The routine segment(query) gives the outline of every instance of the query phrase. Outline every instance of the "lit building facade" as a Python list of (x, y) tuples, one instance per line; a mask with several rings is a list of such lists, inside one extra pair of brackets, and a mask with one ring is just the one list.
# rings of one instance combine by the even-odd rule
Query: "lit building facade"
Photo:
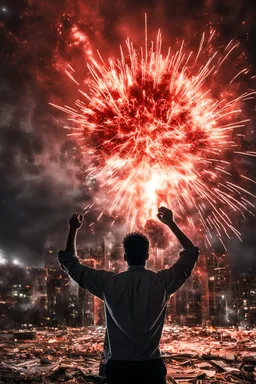
[[(45, 268), (37, 268), (27, 267), (22, 274), (16, 271), (12, 272), (16, 277), (0, 297), (0, 327), (16, 327), (29, 325), (67, 326), (76, 327), (105, 325), (104, 305), (101, 300), (76, 284), (60, 267), (57, 261), (57, 249), (52, 246), (47, 246), (44, 252), (45, 260)], [(256, 276), (251, 275), (241, 276), (233, 276), (228, 266), (228, 259), (225, 253), (210, 252), (202, 250), (195, 268), (190, 277), (180, 289), (170, 297), (167, 306), (167, 323), (175, 323), (188, 326), (203, 325), (223, 326), (236, 325), (252, 326), (256, 324)], [(78, 249), (78, 256), (81, 263), (93, 268), (110, 270), (116, 273), (123, 272), (127, 268), (123, 258), (123, 249), (121, 241), (114, 240), (110, 233), (99, 238), (95, 247), (82, 247)], [(154, 247), (147, 262), (147, 268), (157, 271), (161, 269), (171, 267), (178, 258), (178, 251), (170, 247), (164, 250)], [(10, 271), (19, 268), (18, 266), (10, 265)], [(3, 268), (8, 269), (7, 264)]]

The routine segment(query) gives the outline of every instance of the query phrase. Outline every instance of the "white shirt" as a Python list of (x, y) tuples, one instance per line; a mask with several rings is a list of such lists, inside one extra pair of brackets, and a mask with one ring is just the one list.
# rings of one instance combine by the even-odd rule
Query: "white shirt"
[(128, 267), (127, 271), (117, 274), (113, 272), (101, 270), (96, 270), (80, 263), (78, 258), (74, 254), (63, 251), (59, 251), (58, 258), (60, 264), (64, 270), (68, 272), (72, 279), (78, 283), (80, 287), (84, 288), (104, 301), (111, 360), (133, 360), (138, 361), (159, 358), (160, 356), (159, 344), (164, 323), (167, 303), (169, 296), (179, 289), (190, 275), (194, 267), (199, 254), (199, 249), (196, 247), (180, 251), (180, 256), (176, 263), (168, 269), (162, 270), (156, 273), (139, 265), (133, 265)]

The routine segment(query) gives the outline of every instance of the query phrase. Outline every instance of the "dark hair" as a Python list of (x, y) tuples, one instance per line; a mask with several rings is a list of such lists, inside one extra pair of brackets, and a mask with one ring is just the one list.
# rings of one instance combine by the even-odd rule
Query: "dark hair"
[(123, 240), (123, 244), (126, 256), (127, 262), (130, 265), (145, 265), (149, 249), (149, 242), (148, 238), (142, 233), (137, 231), (133, 232), (126, 235)]

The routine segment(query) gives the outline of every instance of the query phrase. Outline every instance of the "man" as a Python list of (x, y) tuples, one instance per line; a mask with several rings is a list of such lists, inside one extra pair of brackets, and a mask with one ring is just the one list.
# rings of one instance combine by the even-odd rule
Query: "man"
[(58, 257), (60, 264), (79, 285), (104, 301), (110, 354), (106, 369), (107, 384), (165, 384), (166, 369), (160, 353), (159, 346), (166, 310), (167, 301), (170, 295), (179, 289), (190, 275), (198, 258), (199, 250), (177, 225), (174, 220), (172, 211), (164, 207), (160, 207), (157, 215), (160, 220), (169, 227), (184, 249), (176, 263), (168, 269), (162, 270), (157, 273), (144, 268), (149, 255), (149, 239), (140, 232), (134, 232), (125, 236), (123, 241), (124, 249), (124, 258), (128, 265), (128, 269), (124, 272), (118, 274), (108, 271), (98, 270), (82, 265), (76, 256), (76, 235), (83, 222), (83, 215), (74, 214), (69, 221), (70, 229), (65, 251), (60, 251)]

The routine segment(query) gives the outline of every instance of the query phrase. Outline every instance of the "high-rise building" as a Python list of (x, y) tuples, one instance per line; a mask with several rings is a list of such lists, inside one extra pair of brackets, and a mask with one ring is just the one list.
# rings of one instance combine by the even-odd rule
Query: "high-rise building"
[[(172, 295), (169, 300), (167, 306), (167, 320), (173, 323), (173, 322), (184, 325), (197, 325), (202, 323), (202, 284), (205, 279), (201, 271), (201, 267), (198, 262), (190, 277), (177, 292)], [(179, 256), (179, 251), (170, 247), (162, 252), (162, 262), (164, 268), (168, 268), (172, 266), (177, 260)]]
[(27, 267), (27, 272), (28, 270), (29, 277), (32, 283), (32, 294), (33, 298), (35, 298), (39, 296), (45, 296), (46, 294), (46, 270), (42, 268)]
[(70, 283), (70, 279), (68, 275), (58, 267), (59, 268), (47, 268), (46, 273), (46, 280), (47, 302), (47, 310), (48, 314), (47, 319), (50, 325), (54, 326), (58, 324), (66, 325), (68, 321), (69, 315), (69, 309), (68, 302)]
[[(230, 325), (240, 322), (256, 324), (256, 278), (247, 276), (239, 278), (232, 278), (226, 254), (201, 250), (201, 254), (192, 275), (178, 291), (170, 297), (167, 307), (167, 317), (168, 321), (190, 326), (199, 324)], [(74, 283), (60, 267), (57, 262), (57, 249), (52, 246), (47, 246), (45, 250), (45, 264), (46, 268), (43, 273), (35, 269), (30, 271), (33, 280), (31, 298), (43, 299), (40, 305), (48, 311), (49, 324), (65, 324), (73, 326), (100, 325), (105, 324), (104, 307), (102, 301)], [(96, 269), (104, 269), (119, 273), (125, 269), (125, 263), (123, 259), (123, 249), (121, 243), (115, 240), (110, 232), (99, 236), (95, 247), (78, 248), (78, 256), (81, 263)], [(157, 271), (163, 268), (170, 268), (178, 258), (178, 250), (170, 247), (164, 250), (154, 247), (147, 262), (147, 268)]]
[(13, 301), (16, 301), (17, 303), (26, 304), (30, 304), (32, 295), (32, 288), (31, 284), (27, 283), (23, 283), (19, 284), (19, 281), (17, 284), (13, 284), (11, 288), (11, 294), (13, 298)]
[[(88, 325), (103, 325), (105, 321), (104, 310), (104, 305), (102, 301), (97, 297), (93, 295), (85, 289), (78, 287), (78, 305), (81, 316), (81, 324)], [(88, 258), (88, 253), (78, 250), (78, 256), (81, 263), (89, 267), (96, 269), (100, 269), (100, 259), (97, 254), (97, 256), (93, 258), (93, 257)]]
[(58, 250), (53, 246), (51, 245), (47, 245), (44, 250), (44, 254), (45, 268), (55, 268), (59, 267), (57, 259)]
[(229, 321), (228, 316), (228, 310), (230, 303), (231, 298), (230, 295), (230, 269), (228, 266), (227, 258), (227, 254), (222, 253), (210, 252), (206, 258), (206, 262), (208, 277), (208, 297), (209, 319), (213, 325), (228, 325)]
[(256, 324), (256, 275), (245, 275), (239, 276), (235, 275), (233, 280), (232, 295), (232, 300), (233, 298), (232, 304), (233, 314), (232, 311), (230, 317), (234, 316), (237, 322), (246, 326), (252, 326)]
[(33, 325), (40, 325), (44, 323), (44, 319), (46, 315), (47, 311), (47, 301), (46, 278), (46, 269), (40, 268), (26, 267), (32, 289), (31, 303), (33, 307), (35, 314), (34, 318), (34, 322), (37, 321), (37, 324)]

